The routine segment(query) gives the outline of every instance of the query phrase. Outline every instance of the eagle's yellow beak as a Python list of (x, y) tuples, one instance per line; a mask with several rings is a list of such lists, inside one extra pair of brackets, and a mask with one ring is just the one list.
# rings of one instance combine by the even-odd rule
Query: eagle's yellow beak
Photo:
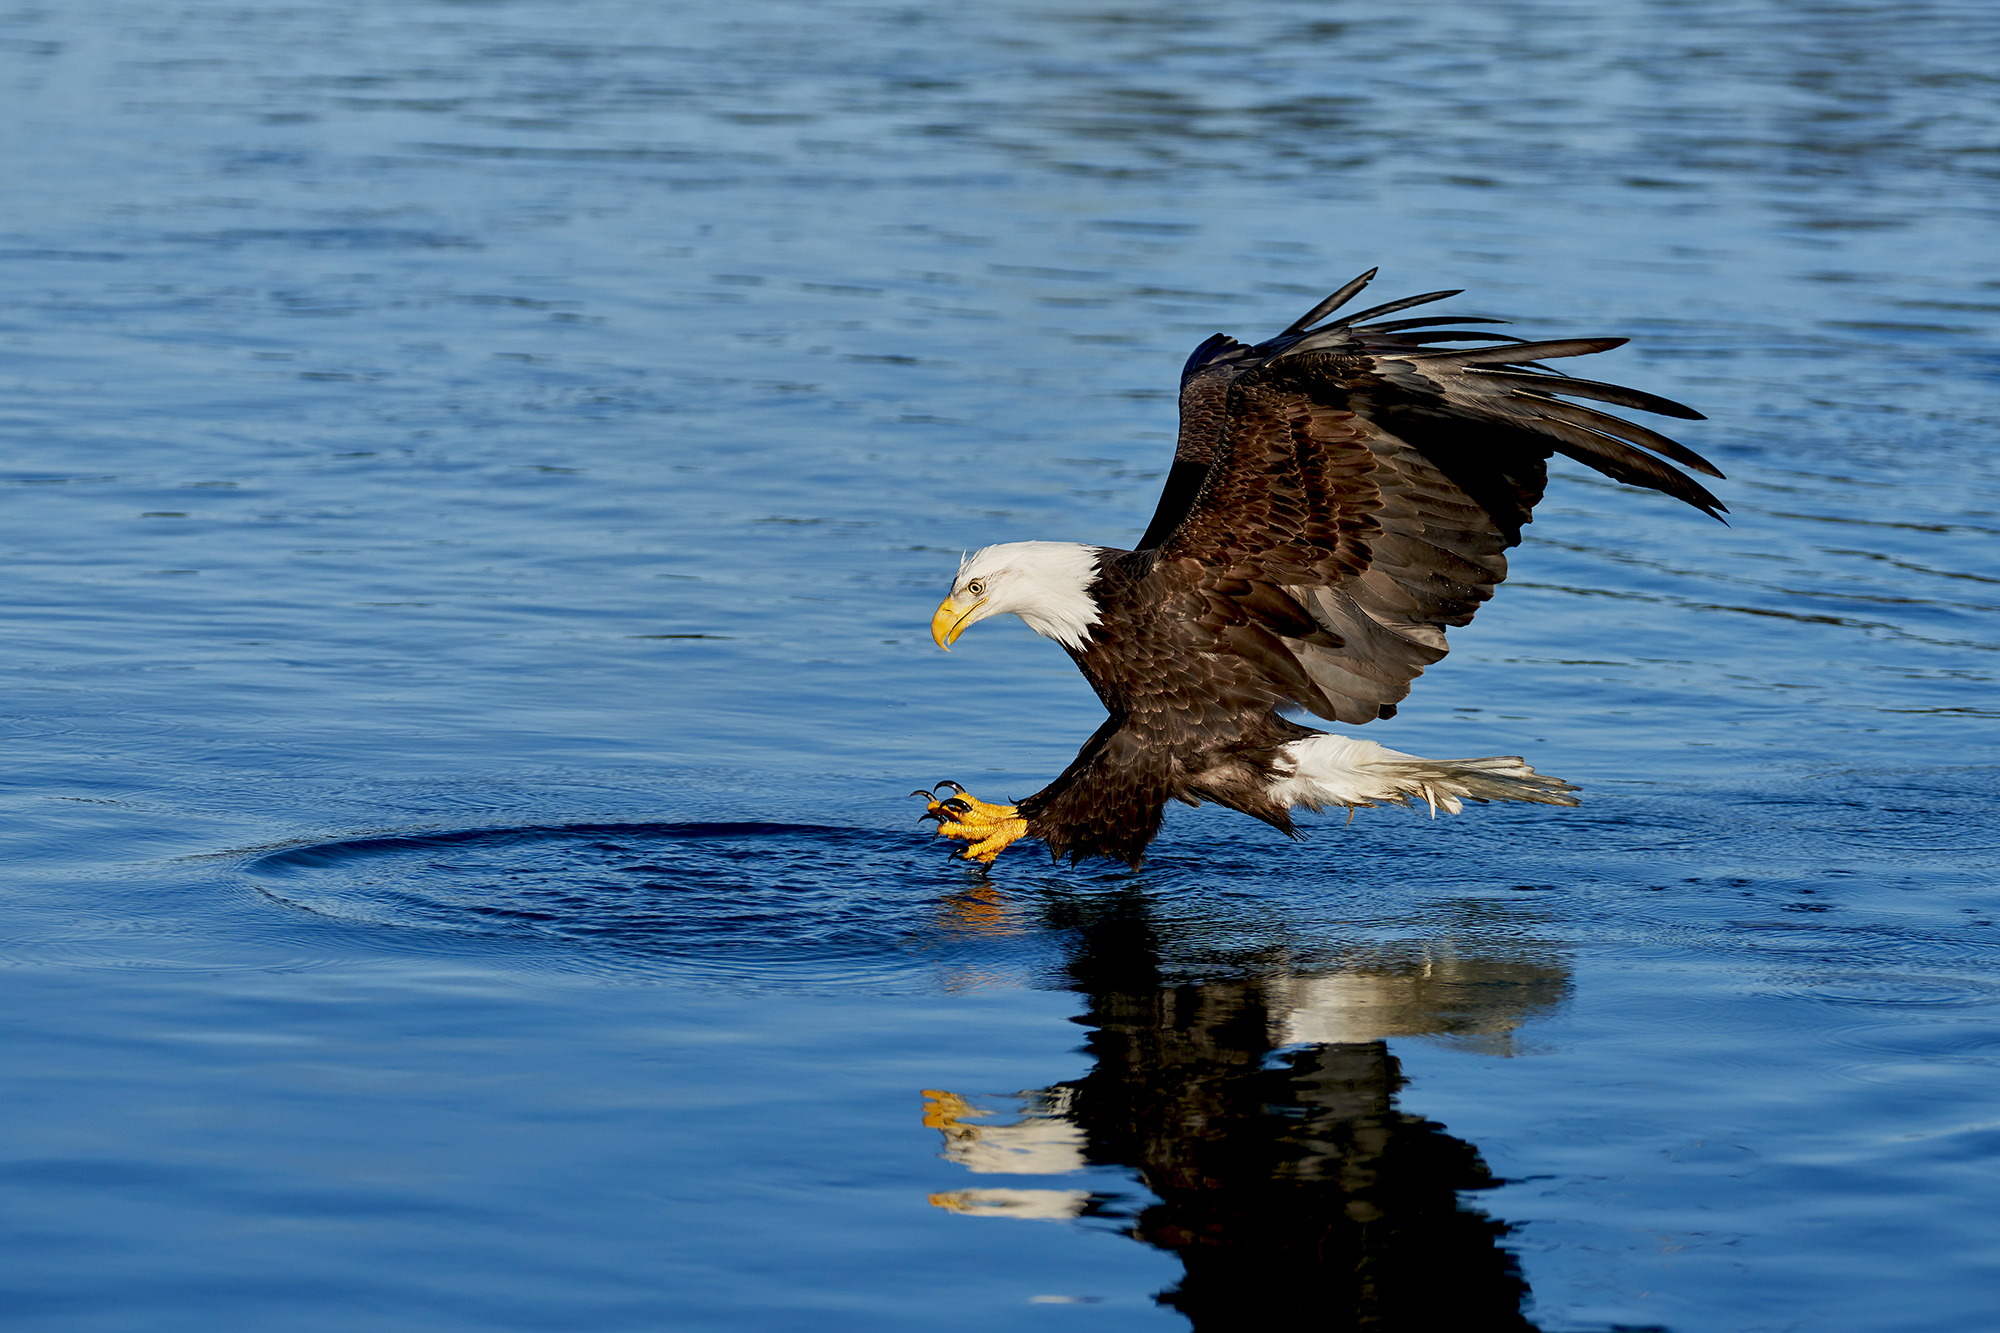
[(954, 599), (948, 597), (941, 604), (934, 615), (931, 624), (932, 637), (940, 648), (949, 651), (950, 646), (965, 629), (973, 615), (984, 603), (984, 597), (961, 612)]

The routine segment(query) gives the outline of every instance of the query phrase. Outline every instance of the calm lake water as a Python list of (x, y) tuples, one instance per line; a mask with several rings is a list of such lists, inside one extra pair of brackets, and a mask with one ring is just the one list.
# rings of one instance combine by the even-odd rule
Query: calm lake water
[[(631, 0), (160, 5), (84, 0), (0, 15), (8, 188), (0, 207), (8, 839), (4, 1278), (11, 1328), (69, 1333), (736, 1330), (1371, 1329), (1969, 1330), (1992, 1318), (2000, 1179), (1999, 466), (1996, 462), (2000, 36), (1988, 5), (1686, 0), (1347, 2), (650, 5)], [(1356, 271), (1381, 264), (1380, 300), (1445, 286), (1526, 336), (1629, 335), (1586, 371), (1693, 403), (1713, 419), (1674, 432), (1724, 467), (1732, 527), (1564, 465), (1505, 589), (1375, 739), (1429, 756), (1515, 754), (1588, 790), (1580, 810), (1368, 811), (1297, 846), (1227, 811), (1174, 815), (1149, 868), (1058, 870), (1016, 848), (985, 882), (928, 844), (908, 790), (951, 777), (990, 797), (1026, 794), (1060, 769), (1101, 713), (1062, 653), (1010, 620), (937, 654), (924, 629), (961, 549), (1029, 537), (1127, 543), (1145, 523), (1171, 447), (1177, 366), (1207, 334), (1269, 335)]]

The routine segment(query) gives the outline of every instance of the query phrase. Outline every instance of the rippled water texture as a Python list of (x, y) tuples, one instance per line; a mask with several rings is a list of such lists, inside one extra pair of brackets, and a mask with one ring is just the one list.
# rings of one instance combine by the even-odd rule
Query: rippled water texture
[[(12, 1328), (82, 1333), (193, 1331), (1112, 1329), (1968, 1330), (1991, 1322), (2000, 1038), (1995, 362), (1996, 26), (1990, 7), (1663, 0), (930, 5), (541, 3), (82, 4), (0, 14), (7, 180), (0, 215), (9, 885), (0, 1163), (11, 1197), (0, 1268)], [(960, 550), (997, 540), (1135, 538), (1171, 450), (1173, 371), (1209, 333), (1270, 334), (1353, 273), (1381, 264), (1381, 300), (1446, 286), (1525, 336), (1630, 336), (1588, 372), (1691, 402), (1712, 419), (1674, 432), (1723, 466), (1732, 527), (1565, 466), (1501, 593), (1376, 738), (1421, 755), (1515, 754), (1586, 789), (1579, 810), (1368, 811), (1296, 845), (1225, 811), (1177, 813), (1146, 870), (1056, 870), (1018, 848), (983, 882), (927, 844), (908, 790), (951, 777), (990, 797), (1024, 795), (1061, 768), (1100, 711), (1061, 653), (1009, 621), (936, 654), (923, 629)]]

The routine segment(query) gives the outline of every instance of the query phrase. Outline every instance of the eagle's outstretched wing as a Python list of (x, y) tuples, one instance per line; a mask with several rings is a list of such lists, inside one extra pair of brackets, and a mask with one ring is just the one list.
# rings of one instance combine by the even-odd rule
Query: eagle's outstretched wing
[[(1434, 317), (1367, 323), (1391, 312), (1459, 294), (1441, 291), (1379, 306), (1333, 323), (1314, 326), (1366, 285), (1371, 270), (1272, 340), (1252, 347), (1218, 336), (1198, 348), (1183, 376), (1183, 428), (1175, 466), (1141, 549), (1158, 553), (1153, 567), (1161, 576), (1194, 577), (1209, 608), (1200, 621), (1237, 652), (1248, 638), (1266, 646), (1259, 672), (1280, 700), (1350, 725), (1391, 715), (1417, 675), (1446, 654), (1445, 627), (1466, 624), (1506, 575), (1505, 549), (1515, 545), (1544, 489), (1548, 456), (1560, 452), (1618, 480), (1667, 493), (1719, 518), (1724, 505), (1692, 478), (1652, 454), (1719, 478), (1707, 460), (1648, 428), (1563, 399), (1579, 397), (1693, 420), (1700, 413), (1649, 393), (1551, 373), (1538, 361), (1604, 351), (1626, 340), (1603, 338), (1534, 342), (1430, 325), (1495, 321)], [(1431, 344), (1475, 341), (1498, 345), (1435, 351)]]

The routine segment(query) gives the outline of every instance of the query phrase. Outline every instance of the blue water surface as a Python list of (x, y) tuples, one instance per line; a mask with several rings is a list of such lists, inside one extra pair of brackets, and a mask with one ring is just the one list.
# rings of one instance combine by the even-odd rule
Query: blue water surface
[[(2000, 137), (1991, 10), (1959, 0), (1880, 7), (1745, 0), (941, 4), (456, 0), (156, 5), (88, 0), (0, 14), (7, 180), (0, 206), (0, 412), (8, 879), (0, 1163), (10, 1199), (0, 1270), (12, 1327), (65, 1333), (1190, 1328), (1964, 1330), (1991, 1320), (2000, 1168), (2000, 760), (1996, 760)], [(1102, 713), (1061, 652), (1009, 620), (937, 654), (924, 629), (961, 550), (1004, 539), (1133, 540), (1171, 455), (1175, 369), (1207, 334), (1269, 335), (1355, 272), (1381, 264), (1381, 300), (1446, 286), (1525, 336), (1630, 336), (1587, 372), (1689, 401), (1712, 419), (1675, 432), (1724, 468), (1731, 526), (1564, 464), (1501, 593), (1374, 738), (1426, 756), (1514, 754), (1587, 790), (1578, 810), (1366, 811), (1297, 845), (1227, 811), (1176, 812), (1146, 869), (1057, 869), (1023, 846), (983, 880), (928, 843), (909, 789), (952, 777), (990, 798), (1025, 795), (1059, 770)]]

